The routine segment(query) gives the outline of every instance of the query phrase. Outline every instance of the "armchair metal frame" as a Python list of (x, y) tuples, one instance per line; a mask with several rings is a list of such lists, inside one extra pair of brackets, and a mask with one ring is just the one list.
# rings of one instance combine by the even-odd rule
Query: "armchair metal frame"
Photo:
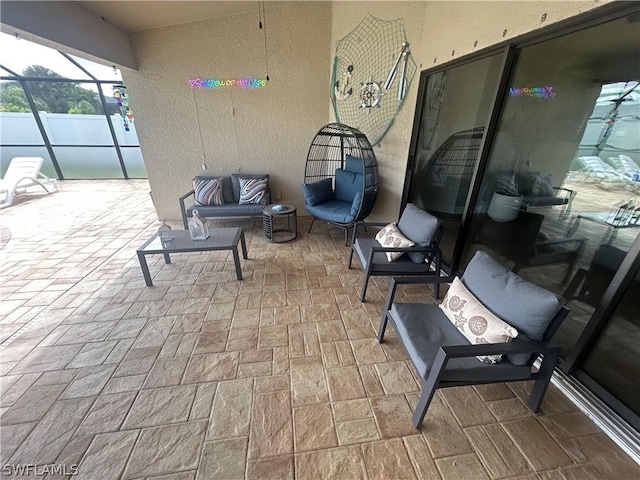
[[(425, 247), (417, 246), (401, 248), (386, 247), (379, 245), (369, 246), (367, 252), (363, 252), (366, 256), (362, 259), (356, 247), (357, 234), (359, 226), (365, 229), (369, 227), (385, 227), (390, 222), (372, 222), (360, 221), (355, 224), (353, 229), (351, 247), (348, 262), (348, 269), (352, 268), (354, 251), (364, 271), (363, 283), (361, 288), (360, 301), (364, 302), (370, 276), (401, 276), (405, 275), (416, 276), (439, 276), (441, 271), (441, 263), (442, 251), (438, 246), (444, 234), (443, 226), (439, 225), (430, 245)], [(388, 253), (386, 252), (425, 253), (425, 262), (418, 264), (403, 257), (393, 262), (374, 262), (375, 253)], [(435, 281), (434, 292), (434, 299), (439, 298), (439, 283)], [(405, 273), (400, 270), (406, 268)]]
[[(564, 306), (551, 321), (541, 341), (525, 340), (509, 343), (486, 344), (440, 345), (432, 367), (421, 380), (422, 392), (412, 419), (414, 427), (420, 428), (436, 389), (457, 386), (531, 380), (536, 380), (526, 406), (534, 413), (538, 412), (549, 384), (560, 353), (560, 347), (551, 343), (550, 340), (569, 312)], [(450, 359), (483, 355), (508, 354), (536, 354), (542, 354), (542, 360), (537, 371), (531, 369), (529, 377), (517, 379), (484, 377), (479, 376), (472, 380), (458, 381), (446, 379), (447, 366)], [(379, 343), (383, 342), (386, 327), (389, 319), (398, 333), (397, 322), (402, 320), (395, 318), (391, 310), (396, 290), (399, 284), (442, 283), (450, 283), (454, 277), (429, 278), (425, 277), (409, 277), (397, 278), (393, 277), (391, 282), (381, 320), (377, 338)], [(415, 368), (419, 369), (406, 346), (401, 335), (398, 335)], [(536, 357), (532, 355), (529, 364), (533, 368)], [(480, 364), (489, 370), (496, 365)], [(425, 317), (424, 322), (428, 325), (429, 319)], [(503, 358), (503, 362), (509, 361)]]

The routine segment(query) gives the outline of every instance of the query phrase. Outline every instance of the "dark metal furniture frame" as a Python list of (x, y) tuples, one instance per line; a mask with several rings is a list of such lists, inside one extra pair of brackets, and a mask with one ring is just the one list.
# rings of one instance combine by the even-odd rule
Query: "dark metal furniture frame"
[(137, 255), (147, 287), (153, 285), (145, 255), (163, 254), (166, 265), (171, 263), (170, 254), (175, 253), (181, 253), (228, 250), (232, 251), (233, 255), (237, 280), (243, 280), (238, 250), (238, 243), (241, 244), (243, 258), (248, 259), (244, 231), (242, 227), (233, 227), (229, 228), (220, 228), (212, 229), (209, 237), (205, 240), (192, 240), (188, 231), (184, 230), (173, 230), (173, 240), (161, 243), (158, 232), (137, 249)]
[[(367, 252), (363, 252), (366, 256), (362, 258), (356, 246), (358, 228), (362, 228), (366, 231), (367, 227), (382, 228), (390, 222), (369, 222), (361, 221), (354, 224), (350, 253), (347, 266), (351, 270), (354, 251), (365, 272), (361, 289), (360, 300), (364, 302), (370, 276), (424, 276), (439, 277), (441, 270), (442, 250), (438, 247), (444, 233), (443, 225), (439, 226), (430, 245), (425, 247), (417, 246), (401, 248), (384, 247), (378, 244), (369, 247)], [(418, 264), (404, 256), (393, 262), (382, 261), (376, 262), (373, 256), (377, 253), (385, 253), (388, 252), (406, 252), (424, 253), (426, 258), (425, 262)], [(434, 281), (434, 299), (439, 298), (439, 283)]]
[[(551, 338), (570, 311), (564, 306), (550, 323), (541, 341), (526, 340), (510, 343), (486, 344), (440, 345), (432, 367), (421, 380), (422, 392), (412, 419), (414, 427), (420, 428), (436, 389), (457, 386), (529, 380), (536, 380), (527, 403), (530, 410), (535, 413), (539, 410), (541, 404), (560, 354), (560, 347), (551, 343)], [(463, 381), (446, 380), (447, 365), (450, 360), (456, 358), (496, 354), (543, 354), (542, 360), (537, 371), (532, 368), (529, 377), (514, 379), (495, 378), (495, 375), (479, 376), (473, 380)], [(430, 278), (426, 277), (404, 277), (402, 278), (392, 278), (378, 332), (378, 342), (382, 344), (388, 320), (394, 325), (394, 329), (398, 332), (397, 323), (402, 322), (403, 318), (395, 318), (391, 311), (396, 288), (401, 284), (437, 284), (453, 282), (453, 277)], [(419, 370), (404, 342), (402, 336), (398, 335), (415, 367)], [(490, 370), (494, 365), (489, 364), (479, 364)], [(424, 322), (427, 329), (430, 318), (424, 318)], [(530, 362), (531, 367), (537, 356), (532, 355)], [(438, 309), (439, 314), (444, 314)], [(509, 361), (503, 358), (503, 362)]]

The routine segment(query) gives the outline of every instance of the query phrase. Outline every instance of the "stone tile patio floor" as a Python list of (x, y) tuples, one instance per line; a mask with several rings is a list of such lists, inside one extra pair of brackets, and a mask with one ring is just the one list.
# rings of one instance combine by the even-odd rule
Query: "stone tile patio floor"
[[(308, 218), (300, 218), (299, 238), (293, 243), (276, 245), (265, 242), (259, 221), (240, 221), (247, 229), (249, 259), (243, 262), (244, 281), (235, 281), (231, 253), (179, 254), (166, 266), (161, 256), (149, 257), (155, 287), (146, 287), (134, 251), (158, 226), (146, 181), (64, 181), (58, 194), (26, 198), (0, 213), (0, 224), (12, 229), (12, 238), (0, 252), (0, 405), (2, 478), (16, 478), (11, 468), (22, 465), (64, 465), (78, 465), (76, 478), (83, 479), (386, 479), (548, 479), (639, 479), (640, 468), (554, 387), (548, 392), (540, 415), (532, 415), (524, 405), (529, 383), (439, 390), (420, 432), (409, 423), (420, 387), (393, 332), (384, 345), (376, 344), (375, 335), (387, 282), (374, 278), (364, 304), (357, 299), (362, 272), (345, 268), (347, 252), (341, 232), (319, 224), (307, 235)], [(416, 287), (400, 291), (405, 299), (429, 299), (429, 292)], [(33, 473), (19, 478), (66, 478), (58, 473), (42, 477)]]

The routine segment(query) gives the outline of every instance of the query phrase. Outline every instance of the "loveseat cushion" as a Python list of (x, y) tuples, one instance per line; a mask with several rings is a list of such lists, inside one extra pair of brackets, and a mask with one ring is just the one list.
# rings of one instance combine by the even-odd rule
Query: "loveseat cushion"
[(302, 185), (302, 189), (306, 206), (307, 205), (314, 206), (334, 199), (334, 196), (332, 188), (332, 178), (327, 178), (316, 182)]
[(362, 192), (362, 175), (355, 173), (346, 171), (338, 168), (335, 173), (335, 185), (334, 198), (339, 201), (348, 202), (350, 207), (358, 191)]
[[(497, 262), (484, 251), (477, 251), (465, 270), (462, 280), (471, 293), (496, 315), (531, 339), (536, 340), (541, 340), (550, 322), (564, 304), (564, 300), (553, 293), (539, 286), (525, 280)], [(519, 301), (513, 302), (514, 297)]]
[(202, 206), (192, 205), (186, 209), (187, 216), (190, 217), (194, 209), (198, 210), (201, 217), (228, 217), (259, 216), (261, 215), (265, 205), (250, 204), (242, 205), (233, 203), (219, 206)]
[[(411, 203), (407, 203), (398, 223), (398, 227), (403, 234), (417, 245), (421, 247), (428, 247), (430, 244), (439, 225), (439, 219)], [(420, 263), (425, 261), (425, 254), (421, 252), (409, 252), (408, 255), (415, 263)]]
[(214, 178), (220, 178), (222, 181), (222, 194), (224, 203), (234, 203), (233, 196), (233, 192), (231, 178), (230, 176), (201, 175), (199, 175), (194, 177), (193, 181), (195, 187), (195, 182), (201, 180), (206, 180)]
[[(393, 303), (390, 314), (397, 332), (420, 376), (426, 380), (433, 365), (440, 346), (457, 345), (466, 345), (468, 341), (447, 318), (437, 305), (416, 303)], [(490, 365), (484, 364), (472, 356), (462, 358), (453, 358), (449, 361), (441, 379), (445, 381), (473, 381), (479, 384), (482, 380), (489, 381), (500, 379), (504, 381), (525, 379), (530, 378), (531, 370), (529, 366), (515, 366), (506, 358), (499, 363)]]
[(239, 203), (240, 197), (240, 187), (239, 180), (240, 178), (249, 179), (265, 179), (269, 181), (269, 174), (255, 174), (235, 173), (231, 175), (231, 179), (233, 198), (233, 203)]

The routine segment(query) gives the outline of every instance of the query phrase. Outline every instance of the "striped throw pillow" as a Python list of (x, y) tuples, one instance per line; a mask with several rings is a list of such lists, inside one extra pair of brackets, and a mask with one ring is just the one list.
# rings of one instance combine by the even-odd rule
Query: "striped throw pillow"
[(223, 205), (224, 203), (222, 191), (222, 178), (197, 178), (193, 180), (194, 185), (195, 199), (197, 205), (208, 206)]
[(239, 204), (266, 204), (266, 193), (268, 185), (268, 178), (257, 179), (245, 178), (239, 177), (239, 183), (240, 191)]

